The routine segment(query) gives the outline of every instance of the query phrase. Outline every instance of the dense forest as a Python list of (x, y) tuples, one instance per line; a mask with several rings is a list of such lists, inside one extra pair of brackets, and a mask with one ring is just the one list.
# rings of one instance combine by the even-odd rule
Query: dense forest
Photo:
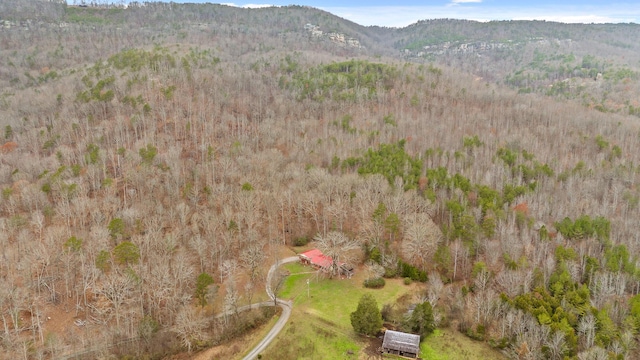
[[(640, 169), (640, 44), (636, 40), (640, 24), (574, 25), (543, 22), (488, 22), (429, 19), (401, 29), (360, 26), (314, 8), (297, 6), (246, 9), (210, 4), (132, 3), (128, 6), (68, 6), (62, 2), (5, 0), (0, 5), (0, 359), (162, 358), (224, 344), (272, 319), (273, 310), (230, 315), (241, 306), (268, 299), (264, 291), (267, 269), (278, 259), (315, 247), (354, 264), (368, 289), (405, 283), (413, 300), (382, 305), (383, 322), (416, 332), (437, 327), (461, 333), (510, 359), (617, 359), (637, 357), (640, 326), (640, 190), (636, 184)], [(294, 359), (318, 350), (303, 341), (293, 346), (281, 338), (265, 355)], [(365, 357), (366, 338), (328, 326), (323, 337), (347, 339), (351, 358)], [(402, 314), (410, 304), (430, 316), (428, 325), (405, 321)], [(342, 281), (326, 273), (326, 284)], [(323, 316), (309, 310), (304, 316)], [(240, 359), (239, 349), (228, 349)]]

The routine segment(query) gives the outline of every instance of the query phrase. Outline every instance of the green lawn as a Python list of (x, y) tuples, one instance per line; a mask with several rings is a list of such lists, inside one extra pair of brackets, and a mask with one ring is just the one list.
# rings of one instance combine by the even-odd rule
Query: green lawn
[(363, 274), (357, 274), (351, 279), (328, 279), (316, 276), (312, 269), (296, 262), (284, 266), (290, 273), (279, 293), (280, 298), (293, 300), (294, 305), (291, 318), (282, 333), (263, 355), (263, 358), (292, 359), (357, 359), (361, 349), (367, 345), (367, 340), (354, 333), (350, 323), (350, 313), (354, 311), (363, 293), (370, 293), (376, 298), (379, 307), (386, 303), (394, 302), (396, 298), (414, 289), (416, 285), (407, 286), (399, 279), (389, 280), (383, 289), (366, 289), (362, 286)]
[[(392, 302), (418, 285), (406, 286), (401, 279), (388, 279), (384, 289), (365, 289), (362, 284), (363, 280), (362, 274), (351, 279), (328, 279), (316, 276), (309, 267), (295, 263), (284, 266), (292, 274), (287, 278), (279, 296), (294, 301), (294, 309), (304, 309), (308, 313), (351, 331), (350, 314), (355, 310), (362, 295), (366, 293), (372, 294), (378, 303), (379, 309), (384, 304)], [(310, 281), (307, 289), (307, 279)]]
[[(279, 293), (280, 298), (293, 300), (292, 316), (283, 331), (262, 355), (266, 359), (358, 359), (360, 354), (368, 344), (368, 340), (354, 333), (350, 323), (350, 314), (355, 310), (362, 295), (368, 293), (373, 295), (380, 308), (385, 304), (394, 302), (403, 295), (424, 289), (425, 284), (415, 283), (405, 286), (402, 279), (388, 279), (383, 289), (367, 289), (363, 287), (364, 274), (358, 273), (351, 279), (327, 279), (316, 276), (312, 269), (297, 263), (283, 265), (290, 272)], [(461, 359), (503, 359), (500, 353), (495, 351), (484, 343), (475, 341), (455, 331), (443, 329), (437, 331), (421, 343), (421, 358), (430, 360)]]
[(421, 358), (427, 360), (443, 360), (456, 359), (479, 360), (483, 360), (506, 359), (501, 353), (491, 348), (485, 343), (474, 340), (456, 331), (449, 329), (437, 329), (434, 333), (426, 338), (421, 344)]

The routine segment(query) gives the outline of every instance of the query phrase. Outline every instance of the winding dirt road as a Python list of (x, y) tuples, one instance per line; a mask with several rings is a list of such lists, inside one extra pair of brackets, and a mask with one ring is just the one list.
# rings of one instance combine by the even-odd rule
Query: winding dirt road
[(278, 267), (283, 264), (299, 261), (299, 257), (295, 256), (279, 260), (271, 266), (267, 275), (266, 284), (266, 291), (268, 295), (272, 300), (252, 305), (253, 306), (269, 306), (273, 305), (274, 301), (283, 309), (282, 314), (274, 326), (265, 337), (261, 340), (259, 344), (250, 351), (242, 360), (253, 360), (263, 351), (267, 348), (267, 347), (275, 338), (284, 327), (291, 314), (292, 302), (277, 299), (271, 288), (271, 281)]

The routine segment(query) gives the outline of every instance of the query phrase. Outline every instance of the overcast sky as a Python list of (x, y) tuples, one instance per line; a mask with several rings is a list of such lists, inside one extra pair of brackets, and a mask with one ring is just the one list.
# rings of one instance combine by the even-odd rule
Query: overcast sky
[[(572, 23), (640, 23), (640, 0), (607, 1), (595, 0), (533, 0), (517, 1), (495, 0), (395, 0), (358, 0), (354, 1), (324, 0), (272, 0), (243, 2), (239, 0), (228, 5), (247, 7), (259, 7), (269, 5), (281, 6), (294, 4), (311, 6), (325, 10), (338, 16), (366, 26), (373, 25), (393, 27), (404, 27), (420, 20), (448, 18), (483, 21), (498, 20), (542, 20)], [(197, 0), (179, 0), (176, 2), (209, 2)]]

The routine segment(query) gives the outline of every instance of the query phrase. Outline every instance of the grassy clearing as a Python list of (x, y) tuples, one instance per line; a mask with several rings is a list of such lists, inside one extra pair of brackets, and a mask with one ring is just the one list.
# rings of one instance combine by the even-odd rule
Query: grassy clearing
[(456, 359), (479, 360), (483, 360), (506, 359), (501, 353), (491, 348), (485, 343), (473, 340), (458, 332), (450, 329), (437, 329), (434, 333), (425, 339), (421, 344), (421, 358), (428, 360), (443, 360)]
[(264, 359), (345, 359), (356, 358), (360, 350), (360, 346), (354, 337), (343, 333), (331, 325), (323, 323), (314, 318), (300, 314), (292, 314), (292, 318), (283, 331), (272, 345), (262, 354)]
[[(279, 294), (281, 298), (293, 300), (294, 305), (291, 318), (283, 332), (263, 355), (263, 358), (292, 359), (356, 359), (365, 353), (368, 341), (353, 332), (350, 322), (350, 313), (356, 309), (360, 297), (366, 293), (372, 294), (380, 307), (387, 303), (393, 303), (401, 296), (418, 292), (426, 285), (418, 283), (404, 285), (402, 279), (389, 279), (383, 289), (365, 289), (362, 284), (365, 275), (361, 270), (351, 279), (326, 279), (318, 276), (310, 268), (297, 263), (291, 263), (284, 266), (290, 273)], [(453, 330), (447, 329), (440, 329), (421, 343), (421, 358), (432, 360), (465, 359), (477, 360), (490, 359), (505, 359), (500, 353), (492, 349), (484, 343), (475, 341)]]
[[(383, 289), (368, 289), (363, 287), (364, 274), (358, 273), (350, 279), (327, 279), (316, 275), (310, 268), (296, 263), (285, 265), (290, 274), (286, 280), (280, 293), (280, 297), (294, 300), (294, 309), (302, 308), (306, 312), (337, 325), (345, 329), (351, 330), (350, 313), (355, 310), (362, 295), (366, 293), (372, 294), (381, 308), (383, 304), (393, 302), (399, 297), (414, 290), (420, 284), (404, 285), (401, 279), (389, 279)], [(310, 281), (307, 289), (307, 279)]]
[(291, 318), (283, 332), (263, 355), (263, 358), (292, 359), (357, 359), (362, 349), (368, 345), (367, 340), (354, 333), (350, 323), (350, 313), (356, 309), (361, 296), (366, 293), (372, 293), (380, 308), (384, 303), (389, 303), (408, 292), (415, 291), (416, 284), (409, 286), (404, 285), (401, 280), (389, 280), (383, 289), (365, 289), (362, 285), (364, 274), (358, 273), (351, 279), (326, 279), (318, 276), (308, 267), (293, 263), (284, 266), (290, 273), (278, 295), (282, 298), (293, 300), (294, 304)]

